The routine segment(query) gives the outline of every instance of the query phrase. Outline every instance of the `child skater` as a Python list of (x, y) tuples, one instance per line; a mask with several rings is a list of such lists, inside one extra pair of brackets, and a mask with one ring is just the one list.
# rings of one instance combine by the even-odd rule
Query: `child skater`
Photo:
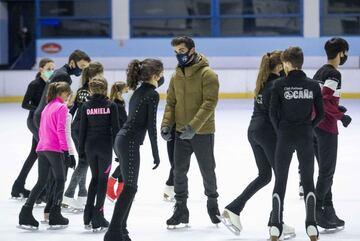
[[(313, 179), (314, 163), (313, 129), (318, 125), (324, 114), (322, 97), (320, 87), (318, 83), (306, 77), (305, 73), (301, 70), (303, 65), (304, 57), (301, 48), (297, 47), (290, 47), (281, 54), (281, 59), (285, 72), (287, 76), (276, 81), (273, 86), (269, 110), (270, 118), (277, 135), (275, 155), (275, 186), (273, 191), (272, 202), (271, 226), (270, 231), (271, 241), (277, 241), (281, 239), (284, 233), (283, 222), (283, 209), (289, 168), (294, 150), (296, 150), (300, 166), (301, 179), (303, 184), (306, 213), (305, 227), (308, 235), (311, 241), (317, 241), (319, 233), (317, 229), (315, 213), (316, 209), (316, 199)], [(313, 109), (316, 114), (312, 117)]]
[[(116, 104), (118, 108), (119, 120), (119, 127), (122, 128), (122, 127), (125, 122), (127, 118), (127, 115), (125, 106), (125, 102), (122, 96), (123, 94), (128, 92), (128, 87), (125, 82), (120, 81), (116, 81), (113, 85), (111, 89), (110, 96), (111, 101), (112, 101)], [(107, 187), (107, 196), (110, 201), (114, 202), (118, 197), (121, 193), (123, 188), (123, 179), (121, 174), (120, 165), (118, 165), (112, 175), (109, 177)], [(115, 162), (119, 162), (119, 158), (115, 158)], [(117, 182), (117, 186), (116, 193), (114, 187)]]
[[(276, 144), (276, 134), (270, 120), (269, 109), (271, 93), (271, 89), (276, 79), (278, 79), (282, 70), (282, 64), (280, 58), (282, 51), (274, 51), (264, 55), (261, 62), (259, 72), (256, 83), (254, 105), (254, 109), (248, 130), (248, 139), (254, 154), (255, 159), (258, 170), (258, 175), (246, 188), (238, 197), (225, 207), (222, 220), (227, 227), (233, 232), (238, 235), (242, 228), (240, 220), (240, 215), (247, 201), (258, 191), (265, 186), (271, 181), (272, 171), (274, 168), (274, 159)], [(283, 232), (285, 237), (290, 237), (295, 235), (295, 229), (285, 224), (283, 224)]]
[(116, 203), (109, 228), (104, 238), (105, 241), (116, 241), (118, 240), (127, 241), (131, 240), (128, 235), (127, 226), (127, 221), (130, 210), (137, 188), (140, 160), (140, 145), (142, 145), (147, 131), (149, 135), (151, 144), (155, 167), (153, 169), (157, 168), (160, 162), (158, 151), (157, 140), (156, 120), (159, 95), (155, 89), (163, 84), (164, 80), (163, 75), (163, 65), (160, 60), (152, 59), (146, 59), (142, 61), (134, 60), (129, 64), (127, 72), (127, 83), (130, 89), (135, 90), (130, 100), (129, 107), (129, 115), (124, 125), (118, 134), (115, 141), (114, 150), (120, 161), (121, 174), (123, 174), (124, 186), (123, 190)]
[(88, 101), (84, 103), (81, 110), (79, 148), (79, 157), (88, 161), (91, 170), (92, 176), (88, 191), (87, 201), (84, 212), (84, 223), (86, 228), (92, 227), (93, 231), (99, 231), (107, 228), (109, 224), (104, 217), (104, 205), (106, 194), (108, 176), (111, 169), (111, 165), (113, 148), (113, 144), (116, 134), (119, 130), (118, 112), (116, 104), (110, 101), (107, 96), (107, 81), (102, 77), (98, 77), (92, 79), (89, 83), (89, 88), (91, 95)]
[(65, 102), (71, 94), (71, 90), (69, 84), (65, 82), (50, 83), (47, 95), (47, 104), (41, 114), (41, 118), (39, 132), (39, 142), (36, 149), (38, 156), (38, 179), (19, 215), (19, 227), (27, 229), (38, 229), (39, 224), (32, 214), (32, 210), (35, 202), (41, 193), (47, 183), (48, 173), (51, 172), (54, 177), (55, 182), (52, 200), (53, 200), (49, 216), (49, 222), (50, 228), (64, 228), (68, 226), (69, 221), (61, 215), (61, 204), (63, 195), (65, 178), (65, 167), (70, 161), (66, 136), (66, 121), (68, 110)]

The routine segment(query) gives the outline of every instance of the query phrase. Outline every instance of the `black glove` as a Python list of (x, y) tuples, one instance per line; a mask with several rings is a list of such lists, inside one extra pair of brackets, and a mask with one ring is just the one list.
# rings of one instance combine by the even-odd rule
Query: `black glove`
[(339, 111), (343, 113), (346, 113), (347, 112), (347, 108), (341, 105), (339, 105), (338, 108)]
[(85, 152), (79, 152), (78, 155), (79, 159), (86, 159), (86, 157)]
[(116, 160), (114, 161), (119, 163), (119, 158), (116, 157), (115, 159)]
[(71, 162), (70, 158), (69, 153), (68, 151), (63, 151), (64, 161), (65, 166), (68, 167), (70, 166), (70, 162)]
[(160, 162), (159, 156), (158, 156), (154, 158), (154, 162), (155, 166), (152, 168), (154, 170), (159, 166)]
[(75, 169), (76, 165), (76, 161), (74, 155), (70, 155), (70, 165), (68, 167)]
[(350, 116), (348, 115), (343, 115), (343, 118), (342, 116), (341, 121), (344, 127), (346, 127), (350, 124), (352, 120)]
[(172, 140), (171, 131), (169, 127), (162, 127), (161, 130), (161, 134), (162, 138), (166, 141), (170, 141)]
[(190, 125), (187, 125), (181, 130), (182, 134), (180, 135), (180, 139), (192, 139), (194, 137), (195, 133), (195, 132)]

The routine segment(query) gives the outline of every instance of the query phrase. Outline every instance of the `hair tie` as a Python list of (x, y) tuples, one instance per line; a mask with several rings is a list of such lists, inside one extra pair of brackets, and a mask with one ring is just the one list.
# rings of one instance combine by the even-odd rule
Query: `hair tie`
[(268, 52), (267, 55), (269, 58), (271, 55), (271, 53)]

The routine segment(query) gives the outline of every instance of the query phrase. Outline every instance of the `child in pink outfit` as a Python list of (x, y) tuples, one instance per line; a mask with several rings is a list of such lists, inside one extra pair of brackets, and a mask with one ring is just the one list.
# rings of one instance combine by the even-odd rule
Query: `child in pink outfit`
[(38, 154), (38, 179), (19, 215), (19, 227), (27, 229), (38, 229), (39, 224), (32, 215), (32, 210), (35, 203), (45, 186), (47, 182), (48, 175), (51, 171), (55, 181), (53, 193), (51, 197), (53, 201), (49, 216), (49, 226), (55, 228), (62, 228), (67, 227), (69, 221), (61, 215), (61, 204), (63, 195), (65, 178), (66, 166), (70, 161), (68, 149), (68, 144), (66, 136), (66, 129), (68, 109), (65, 103), (71, 93), (70, 86), (64, 82), (57, 82), (49, 85), (49, 90), (47, 96), (48, 103), (42, 112), (41, 117), (39, 133), (39, 142), (36, 150)]

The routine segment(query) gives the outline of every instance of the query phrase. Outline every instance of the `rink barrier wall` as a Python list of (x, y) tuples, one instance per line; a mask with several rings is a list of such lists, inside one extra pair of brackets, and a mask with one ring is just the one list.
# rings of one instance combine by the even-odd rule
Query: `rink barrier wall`
[[(220, 84), (219, 97), (222, 99), (235, 99), (252, 98), (252, 93), (255, 88), (255, 84), (258, 71), (257, 69), (216, 69), (215, 71), (218, 75)], [(36, 74), (36, 71), (0, 71), (0, 102), (17, 102), (22, 100), (22, 97), (25, 93), (28, 85), (34, 78)], [(342, 98), (360, 98), (360, 69), (342, 69)], [(119, 80), (126, 81), (126, 71), (122, 70), (113, 71), (105, 69), (105, 77), (109, 83), (109, 89), (113, 82)], [(171, 76), (174, 71), (173, 69), (166, 69), (164, 72), (165, 84), (158, 89), (163, 99), (167, 89)], [(78, 77), (74, 77), (72, 87), (74, 92), (80, 85), (80, 80)], [(305, 71), (308, 76), (313, 76), (317, 69), (306, 69)]]

